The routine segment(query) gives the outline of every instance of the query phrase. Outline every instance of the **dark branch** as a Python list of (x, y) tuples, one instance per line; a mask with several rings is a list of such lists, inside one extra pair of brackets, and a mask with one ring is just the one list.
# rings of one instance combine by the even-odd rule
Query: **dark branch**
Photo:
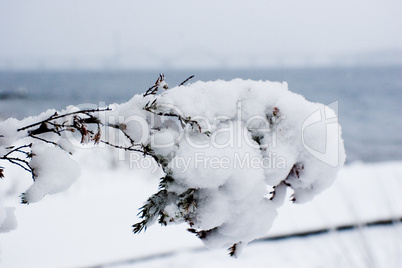
[(144, 110), (159, 116), (176, 117), (180, 122), (183, 128), (184, 128), (186, 124), (189, 124), (193, 129), (197, 129), (200, 132), (202, 132), (202, 128), (201, 127), (197, 121), (191, 119), (191, 117), (184, 117), (178, 114), (171, 112), (160, 112), (156, 111), (157, 107), (156, 106), (155, 99), (151, 104), (147, 103), (147, 104), (144, 108)]
[(84, 114), (90, 116), (89, 113), (92, 113), (104, 111), (109, 111), (112, 109), (108, 108), (100, 109), (99, 108), (97, 109), (81, 110), (79, 111), (68, 113), (61, 115), (56, 115), (58, 116), (53, 115), (47, 119), (44, 120), (27, 126), (17, 129), (18, 132), (23, 130), (28, 129), (35, 126), (40, 125), (43, 123), (50, 122), (48, 121), (54, 120), (72, 115), (80, 114)]
[[(12, 150), (0, 157), (0, 160), (4, 160), (9, 162), (22, 168), (32, 174), (32, 178), (35, 179), (34, 176), (33, 170), (30, 165), (28, 161), (11, 155), (14, 153), (20, 153), (24, 154), (26, 158), (30, 159), (33, 155), (31, 151), (32, 143), (31, 144), (25, 145), (20, 146), (15, 148), (14, 147), (10, 147)], [(29, 151), (25, 151), (22, 149), (26, 149), (29, 148)], [(1, 168), (2, 172), (3, 168)]]
[(11, 154), (17, 152), (23, 153), (28, 155), (26, 156), (31, 156), (26, 152), (21, 150), (25, 148), (31, 148), (32, 146), (32, 142), (31, 144), (19, 146), (20, 147), (15, 148), (6, 154), (2, 157), (0, 159), (5, 158), (6, 158)]
[[(25, 170), (31, 173), (33, 173), (33, 169), (32, 169), (27, 161), (17, 158), (0, 158), (1, 159), (9, 161), (11, 163), (19, 166)], [(24, 164), (28, 167), (26, 167), (22, 164)]]
[(189, 77), (177, 86), (180, 86), (178, 87), (182, 86), (187, 82), (195, 76), (193, 75), (192, 75)]
[(47, 140), (36, 136), (31, 134), (28, 136), (31, 137), (35, 139), (37, 139), (46, 143), (52, 144), (53, 145), (58, 146), (58, 144), (52, 141)]
[[(143, 95), (143, 97), (150, 95), (155, 95), (159, 89), (160, 84), (164, 81), (164, 74), (161, 73), (153, 86), (148, 89)], [(167, 89), (167, 86), (163, 88), (166, 89)]]
[(126, 126), (127, 125), (121, 124), (107, 124), (106, 127), (109, 127), (114, 128), (122, 132), (125, 137), (129, 140), (132, 146), (139, 146), (142, 144), (137, 144), (135, 143), (134, 139), (130, 138), (132, 137), (128, 135), (125, 130)]
[[(113, 144), (109, 142), (102, 140), (100, 140), (100, 142), (105, 144), (114, 148), (121, 149), (126, 151), (130, 151), (139, 152), (144, 154), (148, 154), (146, 152), (140, 149), (129, 147), (125, 147)], [(150, 156), (152, 156), (151, 154)]]

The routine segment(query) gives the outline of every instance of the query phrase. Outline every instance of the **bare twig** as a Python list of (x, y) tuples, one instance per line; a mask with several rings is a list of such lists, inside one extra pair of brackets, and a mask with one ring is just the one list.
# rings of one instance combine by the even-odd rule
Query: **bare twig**
[(80, 111), (73, 112), (55, 116), (55, 115), (50, 116), (49, 118), (39, 122), (17, 129), (18, 132), (24, 130), (28, 129), (35, 126), (40, 125), (43, 123), (46, 123), (52, 120), (54, 120), (72, 115), (81, 114), (85, 114), (89, 116), (91, 116), (88, 114), (92, 113), (104, 111), (108, 111), (112, 110), (110, 108), (106, 108), (102, 109), (98, 108), (99, 109), (80, 110)]
[[(143, 95), (143, 97), (150, 95), (155, 95), (159, 89), (160, 84), (164, 81), (164, 75), (165, 74), (161, 73), (153, 86), (148, 89)], [(164, 89), (167, 89), (167, 84), (165, 84)]]
[(129, 140), (132, 146), (139, 146), (142, 144), (136, 144), (133, 138), (126, 133), (125, 129), (126, 125), (122, 124), (107, 124), (104, 126), (114, 128), (122, 132), (125, 137)]
[(184, 117), (178, 114), (171, 112), (161, 112), (156, 111), (157, 108), (155, 100), (149, 106), (147, 102), (147, 104), (144, 108), (144, 110), (145, 110), (156, 115), (160, 116), (177, 117), (180, 122), (183, 128), (184, 128), (186, 124), (188, 124), (193, 128), (191, 129), (196, 129), (200, 132), (202, 132), (202, 129), (198, 122), (194, 120), (192, 120), (190, 116), (186, 117)]
[[(164, 167), (164, 158), (162, 158), (154, 154), (154, 152), (150, 147), (149, 145), (133, 145), (129, 147), (126, 147), (110, 143), (110, 142), (102, 140), (99, 141), (109, 146), (114, 148), (123, 150), (128, 151), (137, 152), (142, 153), (144, 157), (147, 156), (149, 156), (153, 158), (158, 165)], [(141, 148), (132, 148), (135, 146), (139, 147)]]
[[(14, 148), (7, 153), (4, 155), (0, 157), (0, 160), (4, 160), (16, 165), (22, 168), (32, 174), (32, 178), (34, 179), (34, 175), (33, 170), (30, 165), (28, 161), (11, 155), (15, 153), (20, 153), (25, 154), (26, 159), (27, 158), (31, 158), (33, 155), (31, 151), (32, 144), (28, 144), (30, 145), (24, 145)], [(22, 149), (26, 149), (29, 148), (29, 151), (25, 151)], [(0, 169), (3, 170), (3, 168)]]
[[(30, 166), (28, 162), (25, 160), (24, 160), (17, 158), (0, 158), (1, 159), (9, 161), (9, 162), (19, 166), (25, 170), (33, 174), (33, 170)], [(22, 164), (24, 164), (28, 167), (26, 167)]]
[(180, 86), (178, 87), (182, 86), (187, 82), (195, 76), (193, 75), (192, 75), (189, 77), (177, 86)]
[(32, 146), (32, 142), (31, 144), (25, 145), (20, 146), (16, 148), (12, 147), (10, 147), (14, 149), (10, 151), (2, 157), (0, 157), (0, 159), (4, 157), (8, 157), (11, 154), (17, 152), (23, 153), (27, 155), (27, 157), (28, 157), (32, 156), (27, 152), (21, 150), (25, 148), (31, 148)]
[(101, 140), (100, 141), (100, 142), (105, 144), (111, 147), (124, 150), (126, 151), (130, 151), (139, 152), (144, 154), (146, 152), (140, 149), (130, 147), (132, 146), (128, 147), (125, 147), (118, 145), (113, 144), (107, 141)]
[(47, 140), (36, 136), (31, 134), (28, 136), (36, 139), (37, 139), (46, 143), (52, 144), (56, 146), (58, 146), (58, 144), (52, 141)]

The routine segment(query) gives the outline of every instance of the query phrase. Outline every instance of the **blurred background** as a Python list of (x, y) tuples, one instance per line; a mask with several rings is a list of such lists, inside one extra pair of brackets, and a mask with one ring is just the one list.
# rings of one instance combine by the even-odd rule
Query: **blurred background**
[[(27, 262), (18, 256), (24, 255), (33, 267), (81, 267), (87, 265), (114, 266), (151, 265), (148, 256), (155, 257), (154, 267), (169, 267), (166, 262), (178, 267), (189, 267), (190, 260), (199, 260), (193, 267), (203, 267), (207, 258), (214, 260), (209, 265), (239, 267), (264, 267), (266, 263), (279, 267), (402, 267), (402, 201), (399, 194), (402, 189), (402, 107), (402, 2), (397, 0), (279, 1), (252, 0), (248, 1), (128, 1), (63, 0), (13, 1), (0, 0), (0, 121), (10, 117), (22, 118), (40, 113), (50, 108), (61, 109), (71, 104), (77, 105), (122, 103), (153, 85), (159, 73), (164, 73), (170, 87), (177, 85), (191, 75), (196, 76), (190, 81), (240, 78), (288, 82), (290, 90), (303, 95), (309, 100), (328, 104), (336, 102), (347, 154), (347, 165), (331, 192), (305, 207), (284, 208), (270, 236), (329, 228), (333, 230), (342, 225), (359, 225), (368, 227), (337, 235), (335, 231), (318, 237), (280, 242), (267, 241), (256, 246), (239, 263), (223, 261), (214, 253), (187, 250), (199, 246), (183, 229), (178, 232), (164, 229), (153, 238), (137, 238), (133, 243), (129, 228), (120, 233), (112, 233), (118, 227), (112, 216), (104, 220), (103, 209), (110, 200), (117, 202), (115, 219), (133, 216), (125, 223), (128, 227), (136, 221), (136, 210), (148, 196), (139, 192), (135, 199), (129, 191), (114, 190), (107, 180), (118, 171), (93, 166), (105, 178), (101, 184), (85, 173), (82, 181), (96, 198), (108, 191), (117, 194), (113, 198), (92, 203), (79, 185), (61, 198), (27, 210), (17, 207), (16, 213), (20, 223), (18, 230), (0, 236), (0, 267), (23, 267)], [(46, 215), (46, 224), (31, 211), (45, 215), (48, 210), (57, 215), (58, 209), (63, 211), (59, 218), (67, 216), (85, 218), (86, 222), (61, 222)], [(369, 224), (378, 221), (389, 222), (386, 226), (368, 228)], [(88, 238), (80, 247), (76, 244), (84, 232)], [(113, 184), (124, 188), (132, 182), (123, 180)], [(131, 247), (132, 252), (119, 246), (110, 248), (113, 243)], [(152, 174), (141, 176), (157, 184)], [(73, 226), (83, 232), (65, 232)], [(40, 240), (40, 246), (34, 249), (29, 245)], [(44, 250), (55, 257), (50, 258), (39, 253)], [(183, 242), (171, 242), (179, 235)], [(152, 188), (142, 181), (144, 190)], [(110, 235), (99, 236), (106, 229)], [(134, 204), (127, 208), (128, 199)], [(165, 256), (168, 248), (174, 251)], [(266, 251), (271, 252), (267, 261)]]
[(228, 0), (217, 1), (207, 0), (202, 2), (178, 0), (173, 3), (161, 1), (137, 1), (119, 0), (114, 2), (89, 0), (81, 1), (61, 1), (39, 0), (34, 2), (1, 0), (0, 5), (0, 69), (5, 70), (102, 70), (141, 69), (228, 68), (294, 67), (337, 66), (401, 65), (402, 60), (401, 12), (402, 4), (397, 0), (312, 1), (268, 1), (258, 0), (233, 2)]

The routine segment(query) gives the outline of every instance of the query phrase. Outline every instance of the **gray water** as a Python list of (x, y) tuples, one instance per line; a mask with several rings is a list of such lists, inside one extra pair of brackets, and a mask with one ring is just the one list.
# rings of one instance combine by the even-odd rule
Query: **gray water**
[[(164, 72), (166, 80), (170, 87), (177, 85), (191, 75), (196, 75), (192, 80), (215, 80), (219, 79), (230, 80), (236, 78), (259, 80), (284, 81), (288, 82), (291, 91), (301, 94), (311, 101), (329, 104), (338, 101), (339, 109), (339, 120), (341, 124), (349, 163), (358, 160), (369, 162), (396, 160), (402, 160), (402, 110), (400, 102), (402, 98), (402, 67), (373, 67), (369, 68), (340, 68), (266, 69), (252, 70), (248, 69), (218, 70), (168, 70)], [(127, 101), (135, 94), (144, 92), (154, 83), (158, 75), (158, 71), (136, 71), (92, 72), (79, 71), (75, 72), (0, 72), (0, 119), (15, 117), (19, 119), (31, 115), (35, 115), (50, 108), (61, 110), (68, 105), (79, 105), (85, 103), (100, 104), (121, 103)]]

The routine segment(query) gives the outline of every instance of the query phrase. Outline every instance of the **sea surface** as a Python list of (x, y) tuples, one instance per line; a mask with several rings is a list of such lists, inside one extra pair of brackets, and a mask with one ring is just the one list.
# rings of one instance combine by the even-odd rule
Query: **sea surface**
[[(364, 68), (339, 67), (335, 68), (299, 68), (257, 69), (169, 70), (164, 71), (166, 82), (172, 87), (179, 84), (191, 75), (195, 76), (191, 81), (202, 80), (206, 81), (219, 79), (228, 80), (238, 78), (258, 80), (283, 81), (287, 82), (291, 91), (301, 94), (311, 101), (327, 104), (337, 102), (339, 121), (341, 125), (347, 154), (347, 162), (361, 161), (372, 162), (402, 160), (402, 67), (370, 67)], [(153, 85), (161, 70), (148, 71), (52, 71), (0, 72), (0, 121), (10, 117), (21, 119), (27, 116), (36, 115), (50, 108), (59, 110), (71, 105), (93, 104), (98, 105), (127, 102), (134, 94), (142, 93)]]

